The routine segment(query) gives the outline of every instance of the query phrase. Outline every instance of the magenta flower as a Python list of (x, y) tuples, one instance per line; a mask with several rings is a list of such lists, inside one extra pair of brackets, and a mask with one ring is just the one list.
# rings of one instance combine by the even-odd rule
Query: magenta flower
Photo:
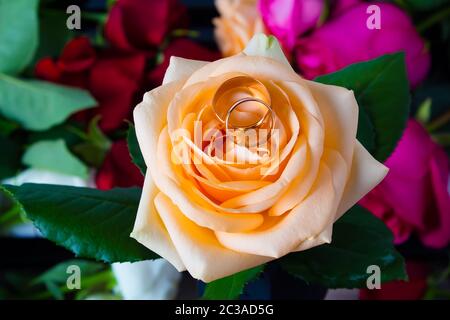
[(369, 29), (366, 22), (371, 13), (366, 13), (369, 3), (362, 3), (353, 6), (339, 14), (307, 37), (298, 40), (295, 48), (296, 61), (303, 76), (310, 79), (323, 74), (333, 72), (353, 63), (369, 60), (385, 54), (404, 51), (406, 55), (406, 67), (411, 86), (415, 86), (426, 77), (430, 64), (430, 56), (424, 42), (415, 29), (408, 15), (396, 6), (385, 3), (375, 3), (380, 7), (381, 29)]
[(384, 221), (393, 232), (395, 237), (395, 243), (401, 243), (407, 240), (412, 233), (417, 234), (425, 245), (435, 248), (445, 247), (450, 241), (450, 199), (448, 190), (449, 176), (449, 164), (446, 154), (442, 148), (433, 141), (423, 127), (414, 120), (409, 120), (408, 125), (397, 147), (385, 164), (390, 170), (385, 179), (364, 198), (359, 202), (365, 207)]
[(294, 47), (297, 37), (315, 26), (320, 18), (324, 4), (324, 0), (259, 0), (259, 10), (265, 25), (269, 32), (278, 38), (289, 51)]

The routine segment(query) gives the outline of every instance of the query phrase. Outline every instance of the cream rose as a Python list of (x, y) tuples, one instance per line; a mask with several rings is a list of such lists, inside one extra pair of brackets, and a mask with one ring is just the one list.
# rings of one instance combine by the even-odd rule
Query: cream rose
[(225, 57), (240, 53), (255, 34), (265, 32), (264, 24), (260, 15), (257, 9), (257, 0), (216, 0), (215, 3), (217, 9), (220, 15), (220, 17), (213, 19), (213, 23), (215, 26), (215, 36), (220, 49), (222, 53)]
[[(238, 55), (209, 63), (172, 57), (163, 85), (145, 94), (144, 99), (135, 109), (134, 116), (138, 141), (148, 169), (132, 237), (170, 262), (180, 271), (187, 269), (193, 277), (209, 282), (281, 257), (291, 252), (304, 250), (331, 241), (333, 223), (362, 197), (379, 183), (387, 173), (387, 169), (373, 158), (356, 139), (358, 108), (353, 92), (341, 87), (325, 85), (305, 80), (295, 73), (286, 60), (277, 41), (261, 34), (253, 38), (245, 50)], [(266, 100), (273, 110), (273, 129), (278, 133), (268, 136), (269, 144), (278, 146), (278, 152), (261, 155), (250, 146), (229, 142), (227, 152), (241, 158), (256, 160), (251, 162), (226, 161), (210, 151), (210, 144), (218, 141), (205, 136), (213, 129), (226, 135), (223, 123), (219, 121), (213, 110), (229, 107), (246, 95)], [(235, 123), (245, 122), (261, 109), (259, 104), (251, 101), (228, 117)], [(217, 91), (224, 91), (217, 101)], [(197, 139), (199, 132), (204, 134)]]

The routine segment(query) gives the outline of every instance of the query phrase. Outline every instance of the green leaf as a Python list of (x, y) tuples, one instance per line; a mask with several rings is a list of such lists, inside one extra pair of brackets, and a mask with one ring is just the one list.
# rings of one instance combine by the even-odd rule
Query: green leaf
[(215, 300), (225, 300), (236, 299), (242, 294), (246, 284), (258, 278), (264, 269), (264, 264), (259, 266), (251, 269), (245, 270), (227, 277), (211, 282), (206, 285), (205, 291), (203, 297), (204, 299)]
[(17, 122), (25, 128), (31, 130), (45, 130), (55, 125), (62, 123), (72, 114), (77, 111), (88, 108), (93, 107), (97, 104), (93, 97), (86, 91), (79, 89), (50, 83), (45, 81), (29, 80), (20, 80), (0, 73), (0, 114), (9, 119)]
[(39, 169), (43, 169), (69, 175), (77, 176), (87, 180), (88, 176), (88, 168), (77, 158), (71, 153), (62, 139), (57, 140), (50, 140), (37, 142), (28, 148), (23, 156), (22, 161), (25, 165)]
[[(326, 84), (341, 86), (353, 90), (361, 111), (358, 119), (364, 124), (364, 111), (370, 120), (376, 135), (374, 136), (375, 146), (372, 153), (376, 159), (382, 162), (387, 159), (394, 149), (404, 130), (408, 116), (410, 103), (409, 88), (406, 72), (404, 58), (404, 53), (398, 53), (385, 55), (370, 61), (354, 64), (334, 73), (318, 77), (315, 81)], [(370, 130), (366, 127), (358, 126), (358, 138), (371, 135), (367, 132), (361, 133), (362, 130)], [(361, 143), (370, 149), (370, 145), (364, 139)]]
[(282, 267), (290, 273), (308, 282), (319, 284), (329, 288), (357, 288), (366, 287), (366, 281), (371, 274), (367, 273), (367, 266), (376, 265), (381, 268), (381, 282), (396, 280), (403, 280), (407, 279), (403, 258), (394, 248), (392, 235), (383, 222), (361, 207), (356, 205), (334, 224), (332, 243), (319, 246), (305, 251), (292, 253), (278, 261)]
[(2, 150), (0, 158), (0, 180), (6, 178), (13, 176), (17, 173), (20, 167), (20, 163), (21, 149), (19, 145), (9, 138), (0, 135), (0, 150)]
[(371, 120), (368, 115), (363, 108), (360, 108), (358, 118), (357, 137), (358, 141), (360, 141), (369, 152), (373, 153), (375, 149), (375, 143), (376, 135), (374, 127)]
[(0, 0), (0, 73), (17, 74), (23, 70), (31, 61), (38, 46), (38, 20), (37, 16), (38, 0)]
[(143, 175), (145, 175), (146, 171), (147, 168), (139, 146), (136, 134), (134, 125), (130, 123), (127, 135), (127, 141), (128, 147), (132, 161), (140, 170)]
[(79, 130), (75, 129), (75, 133), (79, 135), (84, 141), (78, 144), (73, 147), (74, 152), (80, 156), (87, 163), (95, 167), (99, 168), (103, 163), (105, 157), (107, 153), (111, 146), (111, 142), (107, 136), (102, 132), (98, 125), (101, 116), (95, 116), (90, 122), (88, 128), (87, 134)]
[(109, 263), (116, 262), (136, 261), (160, 258), (157, 255), (129, 236), (133, 228), (142, 189), (137, 188), (115, 189), (104, 191), (95, 189), (64, 186), (37, 184), (25, 184), (19, 187), (11, 186), (3, 186), (12, 193), (17, 201), (21, 204), (26, 215), (41, 232), (44, 237), (49, 239), (75, 253), (76, 257), (90, 258)]

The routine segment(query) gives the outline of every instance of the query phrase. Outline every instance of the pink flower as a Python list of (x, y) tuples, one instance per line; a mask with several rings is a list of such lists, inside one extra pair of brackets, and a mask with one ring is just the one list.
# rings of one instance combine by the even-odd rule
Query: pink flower
[(297, 37), (310, 29), (316, 25), (321, 15), (324, 4), (324, 0), (259, 0), (259, 10), (265, 25), (269, 31), (281, 41), (286, 48), (290, 50), (294, 47)]
[(443, 149), (431, 140), (430, 136), (420, 124), (414, 120), (409, 120), (408, 125), (397, 147), (385, 164), (390, 170), (385, 179), (364, 198), (359, 202), (378, 217), (382, 219), (394, 233), (396, 244), (401, 243), (408, 239), (411, 233), (417, 234), (425, 245), (435, 248), (445, 247), (450, 241), (450, 199), (448, 190), (449, 176), (449, 165), (447, 156)]
[(400, 9), (393, 5), (385, 3), (375, 3), (380, 7), (381, 29), (368, 29), (366, 23), (370, 14), (366, 13), (368, 5), (363, 3), (358, 5), (352, 6), (318, 29), (313, 34), (297, 41), (295, 52), (296, 60), (302, 74), (307, 78), (311, 79), (319, 75), (333, 72), (353, 63), (369, 60), (385, 54), (401, 51), (406, 52), (406, 67), (411, 86), (415, 86), (426, 77), (430, 64), (430, 56), (424, 42), (416, 31), (408, 15)]
[(331, 14), (332, 16), (336, 16), (343, 13), (352, 7), (363, 2), (362, 0), (336, 0), (332, 2)]

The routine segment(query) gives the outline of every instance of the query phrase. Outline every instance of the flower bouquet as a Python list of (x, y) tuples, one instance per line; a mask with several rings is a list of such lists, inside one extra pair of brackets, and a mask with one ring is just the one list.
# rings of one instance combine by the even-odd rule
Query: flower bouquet
[[(324, 298), (327, 289), (360, 289), (359, 298), (404, 298), (438, 297), (443, 297), (448, 257), (444, 252), (450, 241), (449, 160), (444, 148), (448, 142), (448, 62), (441, 62), (442, 51), (434, 55), (432, 49), (448, 42), (448, 32), (435, 39), (434, 35), (448, 27), (449, 3), (444, 0), (429, 4), (419, 1), (343, 1), (267, 0), (254, 1), (216, 0), (219, 16), (207, 22), (209, 34), (203, 26), (189, 25), (187, 16), (197, 17), (195, 1), (148, 1), (142, 0), (88, 1), (72, 6), (41, 1), (0, 2), (0, 16), (8, 28), (0, 28), (0, 116), (0, 142), (5, 152), (0, 161), (0, 223), (6, 231), (26, 221), (38, 234), (73, 253), (77, 260), (66, 261), (34, 279), (34, 284), (44, 284), (54, 298), (65, 298), (76, 285), (64, 287), (71, 266), (81, 264), (89, 289), (74, 298), (172, 298), (181, 272), (186, 271), (185, 277), (198, 280), (198, 296), (208, 299)], [(436, 264), (416, 260), (418, 249), (430, 254), (429, 247), (439, 257)], [(433, 86), (427, 84), (431, 63), (433, 67)], [(425, 282), (440, 273), (445, 275), (434, 282)], [(212, 10), (213, 2), (205, 2), (204, 7)], [(138, 296), (133, 288), (148, 292)], [(94, 290), (101, 284), (101, 295)]]

